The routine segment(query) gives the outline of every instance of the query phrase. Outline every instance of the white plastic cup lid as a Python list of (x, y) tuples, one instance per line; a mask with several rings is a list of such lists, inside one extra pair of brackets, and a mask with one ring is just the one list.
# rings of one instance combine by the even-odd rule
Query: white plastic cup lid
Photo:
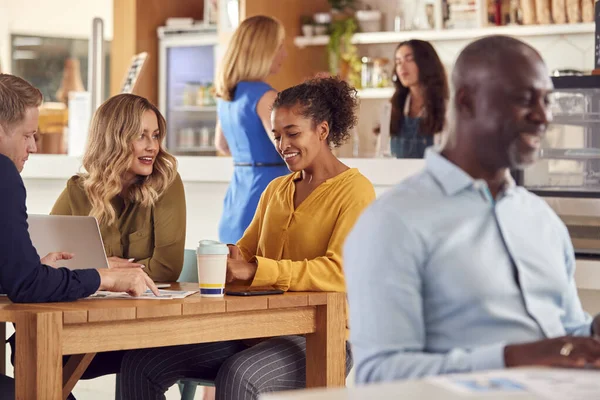
[(210, 240), (201, 240), (198, 245), (197, 252), (198, 255), (229, 255), (229, 250), (227, 245), (222, 243), (218, 241)]

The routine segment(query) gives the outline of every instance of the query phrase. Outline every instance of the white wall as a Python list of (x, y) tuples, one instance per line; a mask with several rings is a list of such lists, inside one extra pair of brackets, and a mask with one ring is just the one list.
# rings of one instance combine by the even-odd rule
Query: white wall
[(0, 64), (3, 72), (10, 72), (10, 35), (15, 33), (22, 34), (72, 38), (90, 38), (91, 24), (94, 17), (101, 17), (104, 21), (104, 31), (106, 40), (112, 39), (113, 31), (113, 0), (0, 0)]
[[(187, 214), (186, 248), (195, 249), (199, 240), (208, 239), (218, 239), (218, 225), (223, 207), (223, 201), (228, 185), (224, 182), (184, 182), (186, 196)], [(24, 179), (27, 192), (27, 206), (29, 214), (45, 214), (49, 213), (55, 201), (65, 187), (66, 179)], [(375, 186), (378, 195), (390, 186)]]

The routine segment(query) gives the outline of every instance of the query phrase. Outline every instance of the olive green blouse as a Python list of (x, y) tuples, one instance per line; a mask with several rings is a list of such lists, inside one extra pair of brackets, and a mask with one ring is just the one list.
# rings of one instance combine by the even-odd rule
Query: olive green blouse
[[(176, 178), (167, 190), (161, 195), (153, 206), (147, 207), (125, 200), (120, 196), (116, 196), (111, 202), (115, 209), (117, 218), (116, 222), (109, 226), (102, 224), (100, 229), (107, 257), (117, 256), (125, 259), (134, 258), (136, 263), (144, 264), (146, 273), (155, 281), (162, 282), (170, 282), (178, 280), (183, 264), (186, 228), (186, 208), (184, 186), (178, 173)], [(67, 182), (67, 186), (57, 200), (51, 212), (55, 215), (75, 215), (88, 216), (91, 210), (91, 204), (84, 190), (79, 176), (74, 176)]]

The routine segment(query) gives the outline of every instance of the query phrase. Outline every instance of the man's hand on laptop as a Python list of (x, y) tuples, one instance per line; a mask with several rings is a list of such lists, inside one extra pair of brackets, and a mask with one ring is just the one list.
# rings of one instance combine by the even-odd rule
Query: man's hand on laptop
[(73, 258), (74, 254), (66, 252), (53, 252), (48, 254), (40, 259), (41, 263), (50, 266), (54, 268), (59, 268), (58, 261), (65, 260), (69, 260)]
[(149, 289), (156, 295), (159, 296), (159, 291), (150, 277), (140, 268), (115, 268), (113, 269), (98, 269), (101, 279), (99, 290), (103, 290), (115, 292), (126, 292), (132, 296), (139, 296)]
[(134, 262), (133, 259), (125, 259), (113, 256), (108, 258), (109, 268), (143, 268), (146, 266), (145, 265), (137, 263)]

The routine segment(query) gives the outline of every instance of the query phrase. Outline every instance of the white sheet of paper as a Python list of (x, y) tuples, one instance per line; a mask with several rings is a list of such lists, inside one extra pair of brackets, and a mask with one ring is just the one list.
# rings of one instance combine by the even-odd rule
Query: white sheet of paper
[(155, 296), (149, 289), (145, 293), (140, 296), (136, 297), (131, 296), (124, 292), (120, 292), (98, 291), (86, 299), (150, 299), (154, 300), (169, 299), (181, 299), (191, 295), (199, 291), (186, 291), (164, 290), (159, 290), (160, 296)]
[(536, 371), (526, 372), (519, 379), (526, 384), (529, 391), (548, 400), (588, 400), (600, 398), (600, 371), (571, 369), (549, 369), (546, 371), (542, 370)]

